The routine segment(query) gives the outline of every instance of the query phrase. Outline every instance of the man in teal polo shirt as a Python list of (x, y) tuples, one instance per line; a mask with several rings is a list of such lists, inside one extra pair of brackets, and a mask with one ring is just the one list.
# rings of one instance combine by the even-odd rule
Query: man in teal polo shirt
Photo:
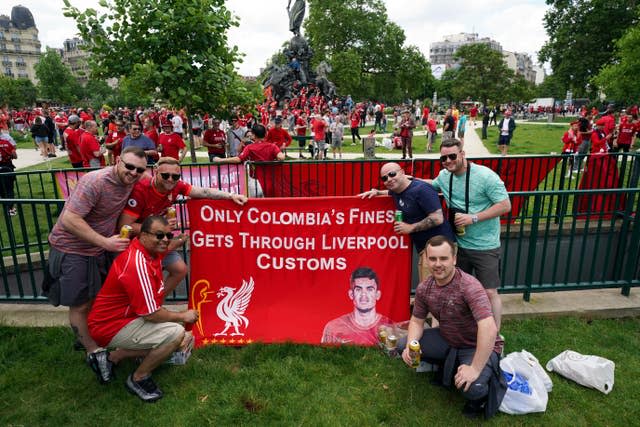
[(475, 276), (482, 283), (488, 294), (498, 329), (500, 329), (502, 308), (501, 300), (497, 290), (500, 284), (499, 268), (500, 260), (500, 215), (511, 211), (511, 204), (504, 184), (498, 175), (487, 167), (468, 162), (458, 139), (447, 139), (442, 142), (440, 150), (443, 168), (435, 180), (431, 181), (432, 186), (443, 194), (450, 212), (450, 221), (459, 230), (464, 228), (464, 234), (457, 234), (458, 246), (457, 265), (464, 271)]

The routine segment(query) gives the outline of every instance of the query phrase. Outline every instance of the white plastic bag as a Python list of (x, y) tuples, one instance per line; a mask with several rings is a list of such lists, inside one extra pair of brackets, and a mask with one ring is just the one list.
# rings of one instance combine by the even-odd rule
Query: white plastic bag
[(552, 388), (552, 383), (550, 378), (544, 371), (535, 357), (530, 352), (524, 351), (511, 353), (500, 361), (500, 366), (503, 371), (508, 387), (504, 397), (499, 408), (500, 411), (505, 413), (515, 415), (546, 411), (546, 407), (548, 402), (548, 393)]
[(382, 144), (386, 149), (391, 150), (393, 149), (392, 142), (393, 141), (389, 138), (382, 138)]
[(588, 355), (583, 355), (574, 351), (566, 350), (550, 360), (546, 365), (547, 371), (553, 371), (584, 386), (596, 389), (606, 394), (610, 393), (614, 384), (614, 380), (615, 362), (598, 356)]

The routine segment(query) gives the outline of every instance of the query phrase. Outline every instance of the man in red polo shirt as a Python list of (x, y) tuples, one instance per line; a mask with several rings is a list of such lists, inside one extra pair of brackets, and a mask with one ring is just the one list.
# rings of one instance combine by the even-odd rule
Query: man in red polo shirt
[(213, 119), (211, 128), (207, 129), (204, 133), (203, 138), (203, 144), (208, 150), (209, 161), (213, 163), (213, 158), (218, 157), (226, 158), (226, 147), (227, 135), (220, 127), (220, 119)]
[(183, 160), (187, 153), (187, 148), (181, 136), (173, 131), (173, 125), (169, 120), (162, 123), (162, 132), (159, 136), (158, 141), (158, 151), (162, 157), (171, 157), (181, 161)]
[(274, 143), (281, 150), (283, 150), (291, 144), (292, 138), (288, 131), (282, 128), (283, 119), (281, 116), (277, 116), (274, 120), (275, 127), (269, 129), (266, 135), (265, 140), (267, 142)]
[(224, 164), (238, 164), (247, 161), (252, 161), (256, 162), (263, 161), (283, 161), (285, 156), (276, 145), (266, 142), (265, 138), (266, 130), (263, 125), (258, 124), (253, 126), (252, 131), (255, 137), (255, 142), (245, 147), (240, 155), (227, 158), (214, 158), (212, 162)]
[(106, 147), (101, 146), (96, 136), (98, 132), (98, 128), (96, 122), (92, 120), (85, 121), (85, 132), (81, 135), (80, 142), (80, 151), (84, 168), (90, 168), (105, 167), (105, 162), (104, 154), (106, 151)]
[[(167, 209), (175, 203), (178, 196), (194, 198), (221, 199), (229, 199), (242, 206), (248, 199), (242, 194), (233, 194), (211, 188), (193, 186), (180, 179), (181, 175), (179, 162), (175, 159), (170, 157), (162, 157), (155, 166), (156, 174), (152, 177), (145, 176), (134, 186), (129, 199), (118, 221), (117, 230), (124, 225), (132, 226), (131, 234), (135, 236), (140, 233), (141, 223), (150, 216), (157, 215), (166, 215)], [(166, 292), (172, 292), (187, 274), (187, 266), (177, 252), (171, 250), (163, 260), (162, 265), (170, 273), (165, 282)], [(177, 218), (167, 218), (172, 229), (177, 226)]]
[(144, 120), (144, 135), (146, 136), (153, 141), (157, 148), (159, 136), (154, 123), (153, 119), (149, 118), (148, 118)]
[(113, 164), (114, 160), (121, 154), (123, 141), (127, 134), (125, 131), (125, 127), (124, 122), (120, 121), (116, 121), (116, 130), (112, 132), (108, 132), (105, 141), (105, 147), (107, 150), (107, 156), (108, 164)]

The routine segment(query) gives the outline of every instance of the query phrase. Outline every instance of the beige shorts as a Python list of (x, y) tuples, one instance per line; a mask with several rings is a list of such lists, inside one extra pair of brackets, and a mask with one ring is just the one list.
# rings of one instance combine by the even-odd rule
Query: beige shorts
[(153, 349), (170, 343), (182, 338), (184, 333), (184, 327), (178, 323), (170, 322), (155, 323), (146, 321), (141, 317), (132, 321), (120, 330), (113, 338), (109, 344), (108, 348), (120, 348), (134, 350), (140, 350)]

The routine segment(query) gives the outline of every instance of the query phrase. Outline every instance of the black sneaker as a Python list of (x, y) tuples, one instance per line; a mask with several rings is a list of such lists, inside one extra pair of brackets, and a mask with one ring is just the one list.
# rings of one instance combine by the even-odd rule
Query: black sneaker
[(115, 377), (114, 368), (114, 364), (108, 359), (109, 353), (105, 348), (88, 354), (86, 360), (89, 366), (96, 374), (98, 381), (102, 384), (106, 384), (112, 381)]
[(129, 392), (136, 395), (145, 402), (150, 403), (155, 402), (163, 397), (163, 393), (156, 385), (151, 376), (148, 377), (139, 381), (133, 381), (133, 374), (128, 376), (125, 386)]
[(463, 408), (462, 413), (466, 417), (472, 419), (478, 418), (484, 415), (484, 410), (485, 400), (477, 400), (473, 401), (471, 400), (467, 400)]

